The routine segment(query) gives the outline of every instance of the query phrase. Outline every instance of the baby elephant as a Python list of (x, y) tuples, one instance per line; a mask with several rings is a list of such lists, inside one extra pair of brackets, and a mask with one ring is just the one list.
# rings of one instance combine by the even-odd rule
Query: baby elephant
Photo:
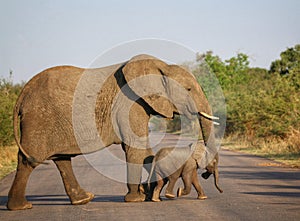
[(173, 189), (175, 184), (179, 177), (182, 177), (184, 188), (179, 188), (177, 192), (178, 197), (189, 194), (191, 190), (191, 185), (193, 185), (196, 190), (198, 194), (198, 199), (206, 199), (207, 197), (204, 192), (198, 180), (197, 171), (198, 168), (206, 168), (208, 171), (202, 174), (203, 178), (207, 179), (211, 174), (214, 174), (216, 188), (222, 193), (223, 192), (218, 185), (218, 152), (210, 163), (209, 160), (208, 154), (202, 142), (198, 141), (194, 146), (191, 145), (187, 147), (177, 148), (172, 147), (160, 149), (154, 157), (151, 170), (149, 175), (148, 182), (148, 186), (150, 186), (151, 178), (154, 172), (156, 176), (157, 184), (153, 191), (152, 200), (153, 202), (161, 201), (160, 197), (160, 193), (165, 184), (169, 181), (168, 185), (165, 192), (165, 196), (168, 198), (174, 198)]

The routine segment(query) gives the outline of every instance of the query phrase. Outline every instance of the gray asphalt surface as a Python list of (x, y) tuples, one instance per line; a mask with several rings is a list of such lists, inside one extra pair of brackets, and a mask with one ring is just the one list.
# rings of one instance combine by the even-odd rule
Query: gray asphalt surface
[[(200, 181), (208, 198), (204, 201), (196, 199), (197, 195), (194, 189), (190, 195), (181, 198), (169, 199), (163, 198), (163, 202), (124, 203), (123, 198), (127, 191), (126, 184), (116, 181), (104, 176), (91, 166), (83, 155), (73, 159), (73, 164), (75, 173), (82, 187), (94, 193), (96, 198), (86, 205), (72, 206), (69, 201), (64, 191), (63, 185), (58, 171), (52, 162), (48, 165), (42, 165), (35, 169), (30, 178), (27, 188), (27, 199), (33, 203), (33, 209), (22, 211), (6, 211), (7, 194), (14, 177), (14, 172), (0, 181), (0, 220), (76, 220), (232, 220), (300, 220), (300, 170), (278, 166), (274, 162), (262, 158), (234, 152), (222, 150), (220, 157), (220, 185), (224, 191), (222, 195), (213, 187), (213, 176), (206, 181), (200, 177), (201, 171), (198, 172)], [(112, 146), (108, 150), (120, 159), (124, 158), (120, 146)], [(109, 171), (117, 170), (115, 174), (119, 172), (123, 173), (124, 168), (107, 164), (105, 170)], [(88, 160), (97, 161), (102, 151), (89, 155)], [(168, 137), (162, 143), (168, 145), (174, 137)], [(176, 188), (183, 185), (179, 180)]]

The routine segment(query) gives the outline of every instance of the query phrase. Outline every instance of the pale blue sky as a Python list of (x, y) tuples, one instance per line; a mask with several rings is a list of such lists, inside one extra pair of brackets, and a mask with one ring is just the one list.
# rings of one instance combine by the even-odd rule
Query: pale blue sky
[(210, 50), (224, 59), (234, 56), (238, 51), (250, 55), (251, 65), (268, 68), (271, 62), (279, 57), (280, 52), (300, 42), (300, 0), (254, 0), (250, 1), (232, 0), (187, 0), (183, 1), (167, 0), (141, 0), (123, 1), (119, 0), (101, 1), (72, 0), (68, 1), (56, 0), (30, 0), (26, 1), (16, 0), (0, 0), (0, 76), (4, 77), (8, 76), (9, 70), (13, 70), (15, 81), (28, 80), (35, 74), (48, 67), (65, 64), (86, 67), (97, 56), (110, 48), (123, 42), (144, 38), (154, 38), (174, 41), (184, 45), (198, 52), (204, 52)]

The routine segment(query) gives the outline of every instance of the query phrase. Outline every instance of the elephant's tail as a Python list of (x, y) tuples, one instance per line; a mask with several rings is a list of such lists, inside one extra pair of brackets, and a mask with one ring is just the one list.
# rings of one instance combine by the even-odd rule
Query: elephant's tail
[(24, 149), (20, 143), (19, 129), (19, 125), (20, 107), (24, 96), (22, 92), (21, 93), (14, 108), (13, 117), (13, 128), (15, 141), (19, 149), (26, 158), (29, 163), (33, 165), (43, 164), (47, 164), (46, 163), (40, 162), (33, 157), (28, 154)]

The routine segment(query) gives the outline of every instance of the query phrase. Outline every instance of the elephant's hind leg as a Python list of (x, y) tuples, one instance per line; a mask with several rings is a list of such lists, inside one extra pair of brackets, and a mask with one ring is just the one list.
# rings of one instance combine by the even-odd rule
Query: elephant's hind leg
[(28, 180), (29, 177), (34, 168), (26, 159), (20, 151), (19, 150), (18, 157), (18, 164), (16, 173), (14, 181), (8, 195), (8, 199), (7, 208), (10, 210), (17, 210), (30, 209), (32, 208), (32, 204), (27, 201), (25, 197), (25, 191)]
[(63, 157), (65, 158), (61, 158), (53, 160), (55, 163), (58, 169), (59, 170), (64, 184), (65, 190), (70, 199), (71, 203), (74, 205), (86, 204), (94, 198), (94, 194), (87, 192), (81, 188), (74, 174), (71, 163), (71, 158), (69, 157)]
[(178, 178), (177, 176), (175, 177), (174, 178), (171, 174), (171, 176), (169, 176), (169, 182), (165, 192), (165, 196), (168, 198), (175, 198), (175, 196), (173, 192), (174, 187)]

